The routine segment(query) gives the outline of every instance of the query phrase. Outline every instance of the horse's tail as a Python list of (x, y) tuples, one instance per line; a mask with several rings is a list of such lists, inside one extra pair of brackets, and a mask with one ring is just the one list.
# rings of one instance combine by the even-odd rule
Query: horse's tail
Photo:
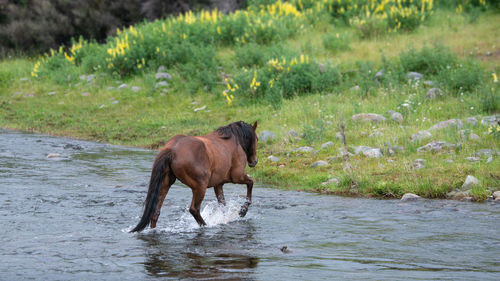
[(129, 232), (137, 232), (142, 230), (147, 227), (156, 209), (159, 199), (159, 195), (162, 184), (167, 176), (171, 173), (170, 169), (170, 165), (172, 158), (172, 153), (170, 149), (164, 149), (157, 155), (155, 161), (153, 165), (149, 187), (145, 203), (144, 211), (141, 219), (135, 228)]

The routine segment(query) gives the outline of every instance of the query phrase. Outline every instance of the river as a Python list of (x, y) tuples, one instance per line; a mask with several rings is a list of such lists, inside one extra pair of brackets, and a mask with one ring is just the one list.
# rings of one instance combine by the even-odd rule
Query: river
[(169, 191), (156, 229), (136, 234), (127, 233), (139, 220), (155, 152), (146, 150), (4, 130), (0, 130), (0, 280), (151, 280), (155, 279), (272, 280), (500, 280), (500, 205), (493, 202), (478, 203), (438, 200), (424, 200), (413, 202), (339, 197), (274, 189), (256, 184), (252, 204), (246, 217), (241, 219), (236, 214), (246, 192), (244, 185), (225, 185), (227, 207), (218, 206), (212, 189), (208, 190), (202, 206), (202, 215), (208, 223), (207, 227), (199, 228), (188, 211), (191, 198), (191, 190), (178, 182)]

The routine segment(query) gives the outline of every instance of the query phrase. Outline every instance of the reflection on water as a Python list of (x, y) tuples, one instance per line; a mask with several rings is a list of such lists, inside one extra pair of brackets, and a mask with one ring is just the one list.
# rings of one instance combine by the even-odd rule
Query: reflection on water
[[(422, 280), (437, 279), (460, 280), (500, 280), (500, 238), (499, 234), (500, 204), (426, 200), (404, 203), (394, 200), (376, 200), (338, 197), (270, 189), (255, 185), (253, 204), (244, 220), (236, 216), (247, 188), (242, 185), (225, 185), (227, 207), (218, 206), (212, 188), (207, 193), (201, 209), (209, 227), (199, 228), (188, 210), (192, 191), (177, 182), (169, 191), (156, 229), (137, 234), (126, 232), (139, 221), (155, 152), (74, 140), (0, 130), (0, 280), (144, 280), (167, 279), (258, 280)], [(61, 157), (46, 158), (50, 152)], [(286, 246), (287, 251), (279, 250)]]

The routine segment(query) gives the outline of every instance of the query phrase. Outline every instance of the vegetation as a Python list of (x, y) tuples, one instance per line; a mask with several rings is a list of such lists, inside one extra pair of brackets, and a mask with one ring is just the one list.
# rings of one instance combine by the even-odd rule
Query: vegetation
[[(467, 175), (475, 175), (482, 183), (469, 192), (476, 200), (485, 199), (500, 182), (500, 161), (496, 155), (486, 164), (487, 157), (469, 160), (479, 149), (500, 150), (500, 126), (481, 124), (481, 117), (499, 114), (500, 90), (497, 75), (500, 70), (496, 32), (500, 27), (500, 14), (487, 8), (495, 8), (496, 2), (409, 0), (326, 0), (320, 1), (299, 0), (295, 1), (251, 1), (246, 9), (225, 15), (217, 10), (185, 13), (178, 16), (117, 30), (116, 35), (101, 44), (80, 38), (67, 47), (62, 46), (34, 59), (7, 59), (0, 62), (0, 126), (89, 139), (112, 143), (157, 148), (175, 134), (204, 134), (221, 125), (238, 120), (259, 121), (261, 130), (273, 130), (279, 138), (259, 145), (260, 162), (257, 168), (248, 171), (259, 181), (279, 187), (359, 196), (398, 197), (409, 191), (429, 198), (442, 198), (455, 188), (460, 188)], [(339, 151), (343, 146), (336, 136), (341, 123), (346, 125), (346, 140), (350, 153), (359, 145), (380, 148), (385, 156), (370, 159), (360, 154), (351, 156), (352, 172), (346, 172)], [(473, 116), (479, 121), (477, 125), (465, 122), (463, 128), (450, 127), (432, 131), (432, 138), (412, 141), (411, 136), (441, 121), (456, 118), (464, 120)], [(432, 140), (440, 140), (459, 145), (441, 152), (418, 153), (417, 149)], [(358, 113), (379, 113), (389, 120), (378, 123), (352, 121), (351, 116)], [(160, 85), (155, 76), (159, 68), (171, 75)], [(389, 110), (400, 112), (404, 119), (400, 122), (391, 121)], [(317, 152), (305, 153), (291, 150), (306, 145), (313, 147)], [(328, 167), (310, 167), (317, 160), (329, 161)], [(441, 89), (434, 98), (425, 97), (430, 88)], [(415, 159), (423, 159), (425, 164), (422, 169), (414, 169)], [(407, 75), (416, 71), (424, 77), (417, 81)], [(270, 154), (281, 159), (277, 162), (268, 161)], [(298, 137), (288, 135), (292, 129), (299, 133)], [(333, 145), (321, 148), (326, 141), (332, 141)]]

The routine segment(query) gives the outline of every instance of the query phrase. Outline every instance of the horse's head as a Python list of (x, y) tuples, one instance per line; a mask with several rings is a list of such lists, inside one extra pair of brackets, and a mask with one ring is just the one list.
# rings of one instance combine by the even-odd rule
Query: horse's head
[(247, 153), (247, 159), (249, 167), (254, 167), (256, 166), (258, 162), (257, 151), (257, 145), (258, 139), (256, 131), (257, 125), (258, 125), (256, 120), (252, 126), (253, 128), (253, 139), (251, 142), (250, 148), (248, 152)]

